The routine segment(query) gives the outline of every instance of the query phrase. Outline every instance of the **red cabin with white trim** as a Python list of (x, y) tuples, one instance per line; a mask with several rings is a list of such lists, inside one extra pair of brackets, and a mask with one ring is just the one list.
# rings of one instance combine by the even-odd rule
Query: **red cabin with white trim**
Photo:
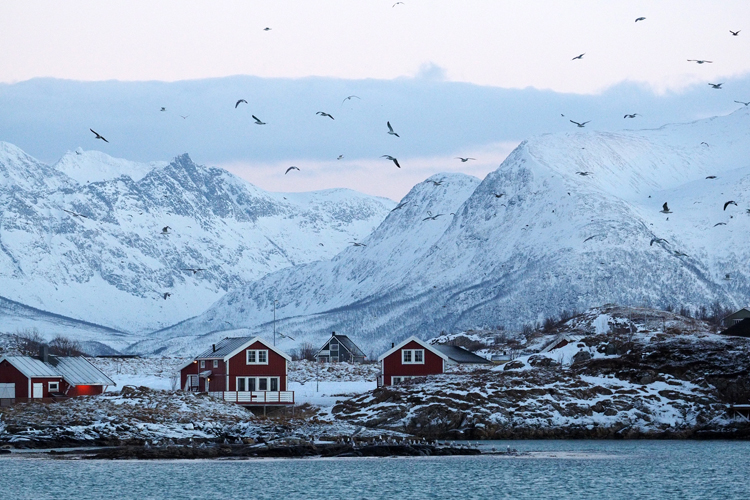
[(188, 365), (181, 370), (180, 385), (184, 391), (208, 392), (215, 396), (247, 406), (259, 405), (268, 406), (294, 404), (294, 393), (287, 390), (287, 375), (290, 356), (258, 337), (237, 337), (224, 339), (199, 355)]
[(445, 363), (449, 362), (448, 357), (434, 347), (413, 336), (393, 347), (377, 359), (381, 365), (381, 373), (378, 378), (378, 386), (388, 386), (400, 383), (412, 378), (417, 378), (444, 373)]

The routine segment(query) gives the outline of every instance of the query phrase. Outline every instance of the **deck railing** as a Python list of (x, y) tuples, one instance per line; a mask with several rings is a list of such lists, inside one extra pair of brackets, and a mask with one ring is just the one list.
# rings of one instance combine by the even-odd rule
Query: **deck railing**
[(240, 404), (250, 405), (255, 404), (294, 404), (294, 391), (217, 391), (215, 392), (209, 392), (209, 395), (223, 400)]

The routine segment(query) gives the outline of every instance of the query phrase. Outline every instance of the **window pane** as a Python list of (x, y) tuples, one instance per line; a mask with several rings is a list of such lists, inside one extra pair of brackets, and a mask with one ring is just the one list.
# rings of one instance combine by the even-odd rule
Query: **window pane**
[(245, 391), (246, 389), (246, 380), (247, 379), (238, 377), (237, 380), (237, 390), (240, 391)]
[(218, 368), (219, 364), (218, 360), (214, 360), (213, 363), (213, 368)]
[(248, 350), (247, 353), (247, 362), (250, 363), (255, 363), (256, 361), (256, 351), (252, 350)]
[(424, 351), (422, 350), (415, 350), (414, 353), (414, 361), (418, 363), (424, 362), (423, 361), (423, 357)]
[(412, 351), (410, 350), (403, 350), (403, 362), (408, 363), (412, 361)]
[(267, 351), (265, 350), (259, 350), (258, 353), (258, 362), (261, 363), (267, 363)]
[(266, 378), (258, 378), (258, 390), (261, 391), (267, 391), (268, 389), (268, 379)]
[(277, 378), (272, 378), (270, 379), (271, 385), (270, 390), (273, 391), (278, 391), (279, 389), (279, 379)]
[(251, 391), (256, 391), (256, 379), (254, 378), (248, 378), (248, 390)]

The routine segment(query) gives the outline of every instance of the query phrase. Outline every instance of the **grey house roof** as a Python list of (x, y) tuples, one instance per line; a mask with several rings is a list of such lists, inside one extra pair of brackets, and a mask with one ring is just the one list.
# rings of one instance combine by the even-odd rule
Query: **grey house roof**
[(24, 375), (28, 378), (37, 378), (41, 377), (48, 378), (60, 378), (63, 376), (53, 368), (55, 367), (48, 365), (37, 359), (26, 356), (7, 356), (0, 359), (0, 361), (6, 360)]
[(364, 353), (348, 336), (344, 335), (337, 334), (333, 334), (325, 343), (321, 349), (316, 354), (317, 357), (323, 349), (330, 344), (331, 339), (336, 338), (343, 347), (353, 356), (357, 356), (366, 357)]
[(50, 356), (50, 363), (63, 377), (68, 383), (75, 386), (82, 385), (107, 385), (116, 386), (116, 383), (83, 357), (62, 357)]
[(266, 341), (259, 337), (227, 337), (215, 344), (216, 350), (212, 346), (195, 357), (195, 360), (201, 360), (226, 359), (235, 355), (247, 345), (251, 345), (256, 342), (260, 342), (270, 350), (275, 352), (289, 361), (292, 360), (290, 356), (284, 352), (270, 344)]
[(448, 358), (456, 363), (463, 364), (487, 364), (492, 363), (486, 359), (460, 347), (447, 345), (433, 345), (434, 348), (445, 354)]

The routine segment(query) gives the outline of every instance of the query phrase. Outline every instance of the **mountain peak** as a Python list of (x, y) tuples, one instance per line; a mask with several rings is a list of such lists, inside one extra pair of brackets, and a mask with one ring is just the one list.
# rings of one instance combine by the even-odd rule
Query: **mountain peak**
[(102, 152), (94, 150), (86, 151), (79, 147), (74, 151), (67, 151), (58, 162), (53, 165), (54, 169), (65, 174), (79, 183), (95, 182), (111, 180), (126, 175), (134, 181), (138, 181), (155, 168), (166, 165), (168, 162), (154, 161), (147, 163), (136, 162), (112, 157)]

